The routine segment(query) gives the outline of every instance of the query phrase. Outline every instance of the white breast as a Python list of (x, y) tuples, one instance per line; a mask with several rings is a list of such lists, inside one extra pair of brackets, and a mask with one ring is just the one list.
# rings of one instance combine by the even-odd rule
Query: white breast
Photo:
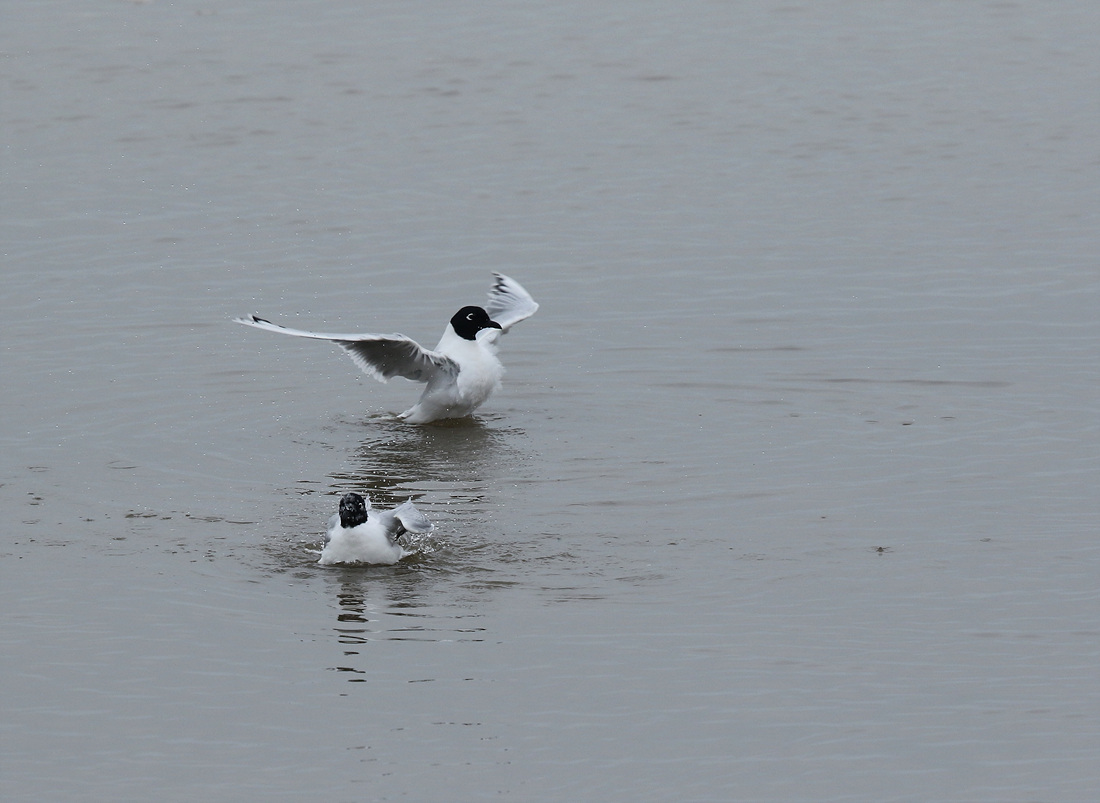
[(356, 527), (344, 529), (337, 522), (329, 532), (329, 539), (322, 552), (318, 563), (325, 564), (356, 563), (379, 564), (394, 564), (403, 557), (404, 551), (401, 546), (391, 541), (384, 528), (377, 521), (370, 520)]

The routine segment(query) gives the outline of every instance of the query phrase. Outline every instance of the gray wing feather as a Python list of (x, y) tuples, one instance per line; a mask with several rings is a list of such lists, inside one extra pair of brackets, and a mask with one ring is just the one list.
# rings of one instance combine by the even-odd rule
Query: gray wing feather
[(401, 335), (363, 336), (357, 340), (334, 340), (365, 373), (384, 382), (395, 375), (412, 381), (427, 382), (440, 372), (457, 374), (457, 365), (449, 358), (423, 348), (414, 341)]
[(400, 376), (413, 381), (427, 382), (441, 372), (457, 374), (457, 365), (449, 358), (424, 348), (411, 339), (401, 334), (380, 335), (376, 334), (340, 334), (309, 332), (282, 326), (253, 315), (248, 318), (235, 318), (235, 322), (278, 333), (333, 342), (342, 347), (356, 364), (368, 375), (384, 382), (394, 376)]
[(432, 530), (433, 526), (429, 519), (415, 507), (411, 501), (406, 501), (392, 511), (393, 514), (405, 529), (411, 532), (418, 533), (425, 533)]
[(515, 324), (530, 317), (538, 310), (539, 306), (525, 289), (516, 281), (505, 275), (493, 272), (494, 281), (488, 295), (488, 300), (485, 308), (491, 319), (500, 324), (504, 334)]

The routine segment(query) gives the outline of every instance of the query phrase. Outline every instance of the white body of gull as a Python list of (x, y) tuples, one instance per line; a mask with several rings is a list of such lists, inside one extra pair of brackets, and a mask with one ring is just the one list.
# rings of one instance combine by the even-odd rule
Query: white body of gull
[(486, 307), (466, 306), (455, 313), (434, 350), (428, 350), (402, 334), (335, 334), (311, 332), (283, 327), (256, 316), (234, 319), (239, 323), (278, 333), (333, 342), (342, 347), (365, 373), (383, 382), (395, 376), (427, 384), (417, 404), (399, 415), (408, 423), (425, 423), (441, 419), (466, 417), (481, 406), (500, 385), (504, 368), (497, 356), (499, 338), (515, 324), (533, 315), (539, 306), (517, 281), (495, 272)]
[(432, 523), (408, 501), (391, 510), (380, 511), (372, 509), (369, 500), (356, 493), (348, 493), (340, 500), (339, 511), (330, 518), (319, 563), (324, 564), (394, 564), (410, 553), (396, 542), (405, 532), (424, 533), (431, 531)]

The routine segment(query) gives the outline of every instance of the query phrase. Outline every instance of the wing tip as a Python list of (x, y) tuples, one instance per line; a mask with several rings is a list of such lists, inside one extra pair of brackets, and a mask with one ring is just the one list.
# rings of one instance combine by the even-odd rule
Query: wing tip
[(251, 314), (246, 317), (236, 317), (232, 319), (233, 322), (245, 325), (249, 325), (253, 326), (261, 324), (265, 324), (275, 326), (275, 324), (254, 314)]
[(493, 285), (493, 290), (499, 290), (508, 286), (509, 285), (518, 285), (518, 282), (507, 275), (497, 271), (493, 271), (491, 274), (494, 280)]

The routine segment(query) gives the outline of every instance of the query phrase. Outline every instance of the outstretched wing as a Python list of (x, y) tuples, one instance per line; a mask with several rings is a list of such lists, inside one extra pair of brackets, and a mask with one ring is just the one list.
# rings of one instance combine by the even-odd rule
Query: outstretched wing
[(504, 334), (515, 324), (532, 316), (539, 307), (528, 292), (516, 281), (505, 275), (493, 272), (494, 281), (488, 295), (488, 299), (485, 309), (491, 319), (500, 324)]
[(403, 503), (393, 510), (392, 513), (395, 517), (407, 531), (415, 533), (425, 533), (432, 530), (433, 526), (429, 519), (415, 507), (411, 500)]
[(400, 376), (413, 381), (427, 382), (440, 373), (457, 374), (457, 365), (449, 358), (424, 348), (406, 336), (398, 334), (383, 335), (373, 334), (336, 334), (311, 332), (284, 327), (253, 315), (247, 318), (236, 318), (235, 322), (278, 333), (333, 342), (342, 347), (356, 364), (368, 375), (384, 382), (394, 376)]

